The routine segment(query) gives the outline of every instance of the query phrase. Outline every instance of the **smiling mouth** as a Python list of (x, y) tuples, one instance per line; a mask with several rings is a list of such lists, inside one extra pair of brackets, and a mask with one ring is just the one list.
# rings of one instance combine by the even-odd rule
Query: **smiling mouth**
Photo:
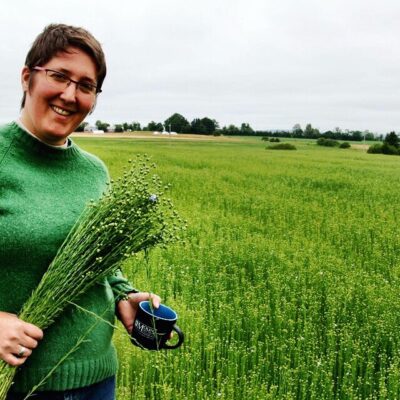
[(54, 105), (49, 106), (51, 107), (53, 111), (62, 116), (69, 116), (73, 114), (75, 113), (73, 111), (69, 111), (62, 108), (58, 107)]

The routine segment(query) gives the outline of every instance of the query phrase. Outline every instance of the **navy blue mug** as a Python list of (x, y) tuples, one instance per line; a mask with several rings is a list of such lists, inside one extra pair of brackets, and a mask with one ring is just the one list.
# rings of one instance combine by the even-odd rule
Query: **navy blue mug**
[[(154, 308), (149, 301), (141, 301), (139, 305), (131, 335), (131, 340), (133, 344), (147, 350), (175, 349), (182, 345), (184, 338), (184, 334), (183, 333), (176, 324), (178, 317), (175, 311), (168, 307), (162, 304), (160, 304), (159, 308)], [(178, 336), (178, 343), (171, 345), (167, 343), (167, 342), (172, 331), (176, 332)]]

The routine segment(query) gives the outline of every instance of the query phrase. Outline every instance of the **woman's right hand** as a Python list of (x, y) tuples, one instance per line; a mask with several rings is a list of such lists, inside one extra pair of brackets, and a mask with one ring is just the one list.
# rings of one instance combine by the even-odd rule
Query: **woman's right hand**
[(23, 364), (32, 353), (32, 349), (36, 348), (39, 340), (43, 339), (43, 331), (35, 325), (25, 322), (20, 319), (14, 314), (4, 312), (0, 312), (0, 358), (12, 366), (19, 366)]

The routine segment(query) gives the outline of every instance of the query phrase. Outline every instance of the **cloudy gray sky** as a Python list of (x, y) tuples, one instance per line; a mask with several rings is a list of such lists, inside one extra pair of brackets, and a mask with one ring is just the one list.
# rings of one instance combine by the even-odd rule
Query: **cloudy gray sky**
[(26, 54), (36, 35), (49, 23), (58, 22), (82, 26), (91, 31), (103, 45), (108, 64), (108, 74), (95, 111), (88, 120), (92, 122), (99, 119), (112, 123), (137, 121), (147, 124), (150, 120), (163, 121), (176, 111), (190, 119), (207, 116), (216, 119), (222, 125), (249, 122), (254, 129), (291, 129), (295, 123), (310, 123), (322, 130), (335, 128), (368, 130), (384, 133), (393, 130), (400, 131), (400, 2), (396, 0), (178, 0), (94, 0), (59, 2), (52, 0), (14, 0), (2, 2), (0, 18), (0, 122), (6, 122), (18, 116), (21, 93), (19, 78)]

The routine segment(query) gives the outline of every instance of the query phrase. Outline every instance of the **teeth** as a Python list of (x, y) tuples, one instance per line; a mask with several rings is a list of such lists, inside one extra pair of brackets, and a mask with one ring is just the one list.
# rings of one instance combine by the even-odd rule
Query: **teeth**
[(68, 116), (71, 115), (71, 112), (63, 109), (56, 106), (51, 106), (52, 109), (57, 113), (64, 116)]

